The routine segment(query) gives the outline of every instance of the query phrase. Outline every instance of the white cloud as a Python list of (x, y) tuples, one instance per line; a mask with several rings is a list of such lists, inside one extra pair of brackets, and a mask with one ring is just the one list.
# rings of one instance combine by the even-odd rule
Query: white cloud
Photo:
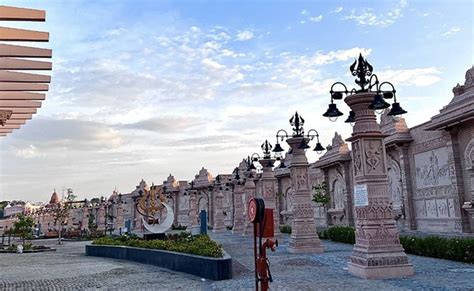
[(208, 69), (215, 71), (215, 70), (219, 70), (225, 68), (225, 66), (218, 63), (210, 59), (207, 58), (202, 60), (202, 64)]
[(28, 147), (17, 149), (15, 152), (15, 156), (25, 159), (29, 159), (43, 156), (43, 155), (38, 149), (38, 148), (33, 145), (26, 146)]
[(441, 80), (441, 72), (435, 67), (428, 67), (426, 68), (403, 69), (397, 70), (388, 70), (382, 71), (377, 74), (381, 80), (388, 80), (395, 85), (406, 86), (415, 86), (419, 87), (428, 86), (438, 82)]
[(459, 27), (455, 26), (451, 28), (447, 31), (441, 34), (443, 36), (448, 36), (456, 33), (460, 31), (461, 29)]
[(332, 11), (335, 13), (340, 13), (343, 9), (343, 7), (341, 6), (337, 7)]
[(304, 9), (300, 12), (302, 16), (303, 15), (308, 15), (309, 13), (309, 11), (305, 9)]
[(311, 22), (320, 22), (323, 18), (323, 16), (321, 15), (314, 17), (310, 17), (307, 19)]
[(368, 26), (387, 27), (393, 24), (397, 20), (403, 16), (402, 11), (407, 5), (406, 0), (401, 0), (398, 4), (393, 7), (393, 9), (385, 13), (381, 13), (377, 14), (373, 9), (369, 8), (362, 9), (358, 10), (352, 10), (350, 15), (346, 15), (343, 19), (349, 20), (353, 20), (359, 25)]
[(236, 36), (236, 40), (240, 41), (244, 41), (249, 40), (253, 38), (254, 38), (254, 33), (252, 31), (246, 30), (244, 31), (239, 31)]

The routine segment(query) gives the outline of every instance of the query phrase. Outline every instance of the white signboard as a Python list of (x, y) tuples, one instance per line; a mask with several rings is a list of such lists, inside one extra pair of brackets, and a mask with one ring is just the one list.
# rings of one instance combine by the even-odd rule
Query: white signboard
[(362, 184), (360, 185), (355, 185), (354, 188), (354, 206), (358, 207), (359, 206), (367, 206), (368, 204), (368, 195), (367, 186), (366, 184)]

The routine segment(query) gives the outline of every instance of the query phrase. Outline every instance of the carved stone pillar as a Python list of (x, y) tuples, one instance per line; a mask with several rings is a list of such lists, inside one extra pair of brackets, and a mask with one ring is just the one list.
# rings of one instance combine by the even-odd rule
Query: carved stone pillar
[(401, 172), (402, 186), (402, 191), (404, 199), (403, 202), (405, 206), (405, 218), (409, 225), (409, 230), (415, 230), (417, 229), (415, 213), (413, 202), (413, 195), (414, 191), (413, 189), (411, 177), (412, 177), (410, 169), (408, 148), (409, 146), (407, 143), (397, 147), (399, 154), (400, 166), (402, 170)]
[(349, 226), (350, 226), (354, 227), (355, 223), (354, 218), (354, 212), (353, 195), (353, 191), (351, 187), (352, 183), (351, 178), (352, 176), (350, 164), (349, 162), (344, 162), (346, 163), (342, 163), (341, 167), (343, 168), (345, 181), (346, 193), (347, 203), (347, 207), (346, 212), (347, 210), (348, 220)]
[(234, 189), (234, 216), (232, 233), (235, 234), (243, 234), (245, 225), (244, 213), (243, 196), (244, 194), (242, 185), (239, 184), (241, 183), (236, 183)]
[(288, 251), (291, 253), (304, 253), (323, 252), (324, 250), (316, 231), (316, 227), (314, 217), (314, 210), (312, 205), (308, 170), (309, 166), (304, 150), (299, 148), (304, 137), (293, 137), (286, 140), (292, 149), (292, 158), (289, 167), (290, 171), (290, 175), (294, 190), (292, 233), (290, 237)]
[[(459, 131), (459, 128), (454, 127), (449, 131), (451, 138), (451, 142), (450, 142), (453, 155), (454, 163), (456, 188), (458, 196), (458, 208), (463, 206), (465, 201), (470, 201), (465, 197), (464, 184), (464, 178), (462, 168), (462, 163), (461, 159), (463, 158), (460, 148), (458, 135)], [(467, 212), (463, 211), (462, 212), (462, 207), (460, 213), (461, 219), (461, 226), (462, 232), (469, 233), (470, 229), (469, 216)]]
[(189, 217), (189, 221), (191, 232), (191, 234), (195, 235), (200, 233), (200, 227), (198, 221), (198, 207), (199, 207), (197, 203), (197, 191), (195, 190), (190, 190), (189, 193), (189, 211), (188, 213)]
[(272, 167), (275, 160), (271, 159), (266, 159), (264, 158), (259, 161), (263, 168), (262, 177), (261, 176), (262, 186), (262, 194), (265, 204), (265, 208), (273, 209), (274, 231), (275, 236), (280, 235), (279, 219), (279, 215), (278, 210), (276, 207), (276, 179), (274, 175)]
[(116, 223), (115, 228), (115, 230), (120, 232), (120, 228), (121, 229), (123, 230), (124, 226), (124, 217), (123, 213), (124, 213), (123, 207), (121, 203), (120, 202), (117, 206), (117, 213), (115, 223)]
[(105, 214), (105, 210), (104, 206), (100, 206), (99, 210), (98, 211), (98, 217), (97, 222), (98, 226), (98, 230), (105, 230), (105, 225), (106, 221)]
[(256, 186), (255, 185), (252, 173), (251, 173), (247, 175), (246, 181), (244, 187), (245, 200), (244, 201), (244, 210), (243, 217), (245, 224), (243, 235), (245, 236), (248, 235), (253, 235), (253, 224), (252, 224), (247, 216), (248, 203), (251, 199), (255, 197)]
[(226, 229), (224, 221), (223, 208), (223, 203), (224, 195), (222, 191), (223, 190), (218, 190), (215, 197), (214, 214), (214, 221), (212, 233), (218, 233), (225, 232)]
[(383, 141), (384, 136), (380, 130), (373, 110), (367, 109), (373, 99), (373, 93), (358, 93), (345, 98), (345, 101), (355, 113), (355, 122), (352, 137), (347, 140), (352, 142), (352, 150), (354, 170), (354, 185), (366, 185), (368, 205), (364, 206), (357, 206), (357, 196), (354, 200), (356, 207), (356, 240), (348, 267), (350, 273), (365, 279), (409, 276), (414, 274), (413, 266), (408, 263), (408, 259), (400, 243), (398, 229), (392, 215), (392, 207), (390, 203), (385, 149)]

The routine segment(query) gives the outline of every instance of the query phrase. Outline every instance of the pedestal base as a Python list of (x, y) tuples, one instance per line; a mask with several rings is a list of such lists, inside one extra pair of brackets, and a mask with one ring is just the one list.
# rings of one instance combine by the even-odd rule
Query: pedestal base
[(301, 237), (295, 238), (290, 236), (289, 246), (287, 250), (288, 250), (289, 253), (320, 253), (324, 252), (324, 247), (323, 247), (319, 238), (310, 237), (306, 238)]
[(355, 276), (365, 279), (374, 279), (391, 278), (406, 277), (414, 275), (414, 270), (413, 265), (409, 264), (405, 265), (379, 266), (372, 266), (370, 267), (358, 265), (350, 262), (348, 264), (348, 269), (349, 273)]
[(191, 229), (191, 233), (192, 235), (196, 235), (200, 234), (200, 226), (192, 226)]

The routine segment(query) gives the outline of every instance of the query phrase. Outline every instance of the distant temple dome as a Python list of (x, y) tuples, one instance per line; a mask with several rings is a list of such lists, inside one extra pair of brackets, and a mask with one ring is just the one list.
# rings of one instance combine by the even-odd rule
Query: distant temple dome
[(117, 198), (118, 194), (116, 190), (114, 190), (108, 199), (108, 201), (113, 201), (115, 198), (116, 196)]
[(58, 204), (60, 201), (58, 194), (57, 195), (56, 191), (54, 191), (51, 197), (49, 204)]

